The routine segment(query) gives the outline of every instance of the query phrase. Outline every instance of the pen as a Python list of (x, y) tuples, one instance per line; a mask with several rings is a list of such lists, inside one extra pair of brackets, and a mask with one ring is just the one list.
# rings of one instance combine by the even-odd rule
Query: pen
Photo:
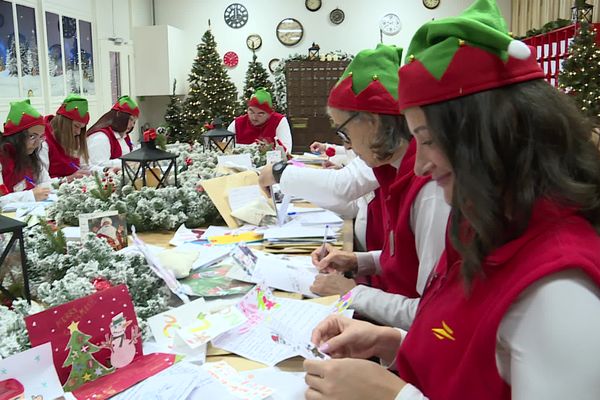
[(328, 230), (328, 225), (325, 225), (325, 230), (324, 234), (323, 241), (320, 254), (320, 260), (321, 260), (326, 257), (327, 253), (326, 246)]
[(76, 170), (78, 170), (81, 168), (74, 163), (75, 162), (71, 162), (68, 164)]
[(27, 176), (25, 176), (24, 179), (29, 183), (35, 187), (36, 186), (35, 182), (31, 177)]

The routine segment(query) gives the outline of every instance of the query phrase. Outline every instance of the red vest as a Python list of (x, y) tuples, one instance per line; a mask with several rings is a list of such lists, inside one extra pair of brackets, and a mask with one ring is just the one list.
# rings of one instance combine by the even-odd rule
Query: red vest
[(247, 114), (236, 118), (235, 121), (236, 143), (243, 144), (251, 144), (259, 140), (266, 141), (270, 143), (274, 143), (276, 135), (276, 130), (281, 120), (284, 116), (281, 114), (273, 112), (268, 120), (264, 124), (257, 126), (252, 125)]
[(49, 165), (49, 174), (51, 178), (68, 176), (75, 173), (78, 169), (80, 163), (79, 158), (67, 155), (62, 147), (57, 141), (50, 123), (54, 115), (49, 115), (45, 117), (45, 139), (48, 147)]
[[(381, 199), (380, 188), (377, 188), (374, 192), (374, 197), (368, 204), (367, 210), (366, 231), (366, 250), (369, 251), (381, 250), (383, 247), (385, 234), (382, 223), (382, 203)], [(358, 284), (364, 284), (371, 287), (377, 288), (381, 287), (380, 277), (376, 275), (370, 275), (366, 276), (356, 277), (355, 280)]]
[[(110, 126), (103, 128), (89, 134), (88, 136), (97, 132), (101, 132), (101, 133), (105, 134), (109, 141), (110, 145), (110, 159), (116, 159), (122, 156), (122, 150), (119, 141), (115, 136), (114, 132)], [(131, 141), (130, 136), (126, 133), (125, 138), (126, 144), (128, 145), (130, 152), (133, 147)]]
[(497, 332), (501, 321), (510, 306), (525, 289), (544, 276), (570, 268), (581, 268), (600, 287), (600, 237), (589, 223), (573, 210), (558, 206), (550, 201), (543, 200), (536, 203), (528, 228), (522, 236), (500, 247), (483, 260), (484, 278), (478, 277), (474, 280), (471, 293), (467, 298), (460, 273), (461, 257), (447, 239), (446, 249), (441, 258), (435, 273), (420, 302), (416, 317), (398, 353), (397, 364), (400, 377), (418, 388), (431, 400), (495, 400), (511, 398), (511, 388), (498, 374), (495, 357)]
[(380, 185), (381, 209), (382, 218), (378, 220), (384, 236), (382, 251), (380, 259), (381, 271), (379, 278), (374, 280), (373, 284), (386, 292), (404, 295), (410, 298), (420, 297), (416, 287), (419, 265), (419, 261), (415, 244), (415, 238), (410, 225), (410, 217), (412, 205), (421, 188), (429, 181), (431, 177), (419, 177), (414, 174), (414, 169), (416, 145), (412, 139), (397, 171), (392, 165), (386, 165), (372, 169)]
[(15, 152), (12, 145), (6, 144), (3, 152), (0, 152), (0, 162), (2, 166), (2, 172), (3, 184), (0, 184), (0, 195), (4, 195), (15, 191), (15, 186), (21, 183), (26, 183), (22, 191), (27, 190), (32, 190), (35, 186), (30, 181), (25, 178), (26, 176), (32, 179), (36, 179), (30, 169), (22, 171), (18, 174), (15, 173), (15, 167), (14, 156)]

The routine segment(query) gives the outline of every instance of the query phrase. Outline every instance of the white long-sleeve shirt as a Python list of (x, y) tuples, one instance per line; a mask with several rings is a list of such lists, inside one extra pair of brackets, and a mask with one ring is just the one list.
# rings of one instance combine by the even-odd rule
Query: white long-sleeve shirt
[[(89, 163), (92, 170), (96, 169), (96, 167), (107, 167), (111, 168), (116, 167), (121, 167), (122, 163), (120, 159), (110, 159), (111, 152), (110, 141), (104, 132), (98, 131), (87, 137), (87, 143), (89, 155)], [(122, 151), (123, 155), (128, 154), (130, 150), (124, 137), (119, 134), (113, 132), (114, 137), (117, 139)]]
[[(3, 207), (10, 203), (21, 202), (35, 202), (36, 200), (32, 190), (24, 190), (26, 186), (26, 181), (24, 180), (16, 184), (12, 189), (14, 191), (0, 197), (0, 206)], [(48, 170), (42, 162), (42, 167), (38, 178), (35, 184), (38, 186), (43, 186), (51, 184), (53, 180), (49, 177)], [(4, 183), (2, 173), (2, 166), (0, 163), (0, 185)]]
[[(570, 399), (585, 400), (596, 400), (600, 391), (600, 341), (597, 334), (600, 330), (600, 289), (581, 271), (574, 268), (544, 277), (525, 290), (504, 316), (499, 327), (496, 340), (496, 364), (500, 375), (505, 382), (511, 386), (511, 399), (516, 400), (528, 400), (533, 399), (556, 400)], [(396, 396), (395, 400), (428, 400), (417, 388), (408, 384)]]
[[(442, 188), (433, 181), (430, 181), (421, 188), (412, 205), (410, 216), (410, 226), (415, 238), (415, 244), (419, 261), (418, 274), (416, 285), (416, 291), (421, 295), (425, 288), (428, 277), (438, 261), (445, 246), (445, 234), (450, 208), (445, 201)], [(385, 325), (408, 329), (414, 319), (420, 298), (410, 298), (397, 294), (388, 293), (378, 289), (362, 285), (359, 285), (352, 289), (353, 295), (353, 301), (352, 308), (373, 320)], [(358, 275), (364, 275), (379, 274), (381, 268), (379, 260), (382, 251), (372, 251), (365, 253), (357, 253), (358, 263)]]
[[(280, 121), (276, 129), (276, 133), (275, 135), (278, 140), (285, 146), (287, 152), (291, 154), (292, 148), (292, 137), (289, 123), (285, 115)], [(235, 121), (231, 122), (227, 129), (231, 132), (236, 133), (235, 126)]]

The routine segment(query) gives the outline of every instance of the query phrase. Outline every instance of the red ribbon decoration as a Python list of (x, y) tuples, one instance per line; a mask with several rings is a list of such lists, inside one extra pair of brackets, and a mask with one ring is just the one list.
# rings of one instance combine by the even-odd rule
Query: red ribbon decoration
[(332, 157), (336, 155), (336, 151), (335, 148), (331, 147), (328, 147), (325, 152), (325, 153), (328, 157)]
[(143, 132), (143, 141), (146, 142), (153, 140), (155, 140), (157, 136), (155, 129), (149, 129)]

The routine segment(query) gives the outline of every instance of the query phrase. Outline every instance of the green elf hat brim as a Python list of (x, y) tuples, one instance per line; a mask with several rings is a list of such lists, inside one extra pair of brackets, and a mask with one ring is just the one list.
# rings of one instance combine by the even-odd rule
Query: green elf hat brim
[(30, 100), (28, 99), (22, 101), (10, 103), (10, 109), (5, 123), (4, 124), (4, 129), (3, 136), (10, 136), (37, 125), (44, 125), (44, 121), (42, 115), (30, 104)]
[(119, 98), (112, 108), (114, 110), (124, 112), (132, 115), (138, 117), (140, 112), (139, 108), (135, 101), (128, 96), (124, 95)]
[(400, 66), (402, 55), (402, 49), (394, 46), (379, 44), (376, 49), (370, 49), (359, 52), (344, 72), (339, 80), (329, 93), (328, 106), (333, 108), (350, 111), (357, 111), (396, 115), (400, 113), (398, 99), (398, 70)]
[(256, 107), (268, 113), (273, 113), (272, 98), (270, 93), (263, 88), (258, 88), (247, 103), (248, 107), (253, 106), (251, 107)]
[(400, 69), (400, 109), (435, 103), (528, 80), (543, 78), (545, 75), (536, 61), (534, 50), (520, 41), (515, 40), (507, 33), (506, 24), (494, 0), (476, 0), (461, 16), (431, 21), (423, 25), (417, 32), (411, 41), (405, 65)]
[(88, 110), (88, 103), (86, 99), (78, 95), (74, 94), (70, 94), (63, 102), (59, 108), (56, 113), (64, 116), (74, 121), (80, 122), (86, 125), (89, 123), (90, 118)]

